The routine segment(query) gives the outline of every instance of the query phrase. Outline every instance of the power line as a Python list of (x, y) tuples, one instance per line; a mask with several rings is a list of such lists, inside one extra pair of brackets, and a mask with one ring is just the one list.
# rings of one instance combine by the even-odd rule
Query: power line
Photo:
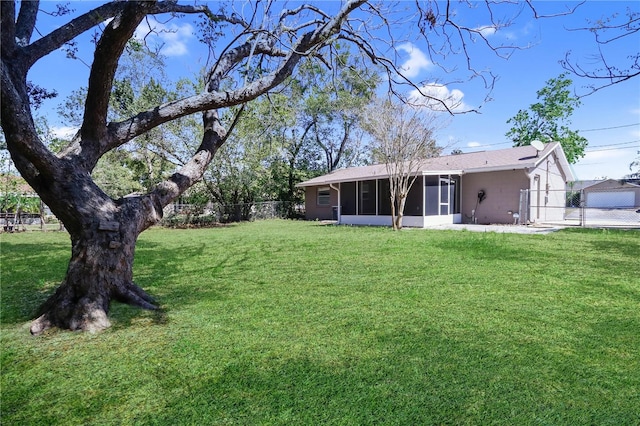
[[(585, 152), (591, 152), (603, 150), (599, 148), (613, 147), (625, 145), (629, 145), (634, 144), (640, 142), (640, 139), (636, 140), (625, 142), (609, 144), (595, 146), (593, 147), (598, 149), (586, 149)], [(466, 147), (466, 149), (471, 150), (476, 150), (481, 151), (485, 149), (483, 148), (502, 145), (512, 144), (512, 142), (503, 142), (505, 143), (485, 144), (479, 146), (471, 147)], [(625, 148), (613, 148), (616, 149), (627, 149)], [(470, 152), (476, 152), (474, 151), (467, 151)]]
[[(611, 144), (607, 144), (595, 146), (592, 148), (600, 148), (617, 146), (634, 144), (640, 142), (640, 139), (636, 140), (635, 140), (627, 142), (617, 143)], [(587, 149), (586, 152), (591, 151)]]
[[(602, 151), (619, 150), (623, 150), (632, 148), (634, 147), (615, 147), (613, 148), (607, 148), (599, 149), (585, 150), (585, 152), (597, 152)], [(640, 142), (640, 140), (637, 141), (629, 142), (629, 144), (632, 143)]]
[(640, 123), (635, 123), (631, 124), (623, 125), (618, 126), (602, 128), (590, 129), (583, 130), (579, 130), (579, 132), (589, 132), (596, 131), (609, 130), (623, 128), (635, 126), (639, 126), (640, 124)]
[(514, 142), (501, 142), (503, 143), (484, 144), (478, 146), (470, 147), (466, 147), (469, 149), (482, 149), (486, 147), (496, 146), (503, 145), (511, 144)]
[(594, 152), (606, 151), (615, 150), (619, 150), (630, 149), (628, 148), (619, 147), (615, 148), (608, 148), (592, 150), (586, 150), (585, 152), (589, 153)]

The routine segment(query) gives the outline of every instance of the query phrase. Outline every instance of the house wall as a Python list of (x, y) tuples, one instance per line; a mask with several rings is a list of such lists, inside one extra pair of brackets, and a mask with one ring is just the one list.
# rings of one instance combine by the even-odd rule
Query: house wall
[(566, 194), (565, 190), (567, 177), (561, 171), (559, 167), (559, 162), (554, 152), (537, 167), (529, 171), (530, 183), (530, 205), (529, 222), (535, 223), (539, 222), (564, 220), (566, 201)]
[[(379, 226), (392, 226), (391, 215), (342, 215), (340, 221), (341, 224), (352, 225)], [(421, 228), (425, 226), (425, 218), (421, 216), (403, 216), (402, 223), (403, 227), (416, 228)], [(451, 219), (449, 221), (445, 223), (451, 223)]]
[(305, 187), (305, 218), (308, 220), (333, 220), (333, 207), (338, 205), (338, 192), (332, 188), (330, 190), (330, 201), (329, 205), (325, 206), (318, 205), (317, 200), (318, 188), (325, 188), (328, 186), (325, 185), (321, 186)]
[[(514, 224), (513, 214), (519, 210), (520, 190), (529, 188), (529, 179), (524, 170), (514, 170), (512, 171), (503, 171), (466, 174), (462, 176), (462, 198), (461, 202), (463, 223), (473, 223), (474, 216), (478, 224)], [(481, 203), (477, 203), (479, 190), (485, 190), (486, 197)], [(471, 210), (475, 210), (475, 215)]]

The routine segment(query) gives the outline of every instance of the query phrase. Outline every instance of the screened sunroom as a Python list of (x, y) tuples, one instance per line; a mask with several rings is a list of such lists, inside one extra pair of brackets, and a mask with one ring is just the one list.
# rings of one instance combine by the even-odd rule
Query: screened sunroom
[[(403, 226), (422, 227), (430, 225), (462, 222), (460, 209), (461, 179), (459, 174), (440, 175), (423, 175), (417, 177), (410, 190), (407, 197), (404, 212)], [(366, 225), (391, 225), (391, 204), (388, 178), (374, 179), (340, 183), (334, 186), (338, 192), (338, 206), (335, 206), (338, 221), (343, 224)]]

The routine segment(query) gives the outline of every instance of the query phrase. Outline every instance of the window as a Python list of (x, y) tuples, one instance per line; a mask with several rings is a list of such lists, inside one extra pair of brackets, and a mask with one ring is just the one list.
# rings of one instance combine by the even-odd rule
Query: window
[(317, 189), (317, 205), (320, 206), (329, 206), (330, 204), (330, 188), (328, 187), (322, 187)]

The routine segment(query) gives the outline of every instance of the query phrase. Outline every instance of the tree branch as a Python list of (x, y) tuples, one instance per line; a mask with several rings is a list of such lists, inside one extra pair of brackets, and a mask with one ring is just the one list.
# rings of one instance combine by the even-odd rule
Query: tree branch
[[(228, 52), (227, 62), (221, 60), (216, 71), (210, 74), (207, 86), (207, 93), (186, 99), (177, 103), (178, 110), (186, 111), (193, 107), (197, 111), (206, 110), (203, 114), (204, 134), (201, 144), (193, 157), (181, 170), (174, 174), (166, 181), (159, 184), (149, 195), (156, 205), (164, 206), (180, 195), (203, 176), (205, 170), (219, 147), (223, 145), (230, 133), (221, 125), (217, 109), (224, 106), (231, 106), (246, 102), (266, 92), (281, 82), (290, 75), (300, 58), (321, 45), (340, 29), (342, 22), (350, 12), (361, 5), (365, 1), (350, 1), (336, 16), (323, 26), (303, 36), (279, 67), (269, 75), (235, 91), (227, 92), (219, 92), (220, 76), (224, 75), (234, 67), (248, 53), (239, 48)], [(124, 132), (130, 137), (130, 129), (136, 126), (136, 121), (129, 121), (114, 126), (114, 133)], [(171, 116), (165, 107), (164, 114)], [(234, 121), (233, 128), (242, 109)]]
[(15, 39), (15, 3), (12, 1), (0, 1), (0, 20), (1, 24), (0, 39), (2, 42), (2, 48), (1, 50), (3, 58), (12, 56), (16, 46)]
[(37, 14), (38, 13), (39, 1), (22, 1), (16, 25), (15, 33), (15, 37), (19, 46), (27, 46), (29, 43), (35, 26)]
[[(259, 43), (257, 47), (248, 42), (231, 50), (221, 57), (208, 76), (208, 91), (173, 102), (168, 103), (140, 113), (130, 119), (117, 123), (111, 123), (108, 128), (112, 136), (110, 145), (102, 148), (106, 151), (122, 144), (160, 125), (177, 118), (206, 110), (234, 106), (251, 100), (264, 93), (252, 88), (255, 84), (249, 85), (237, 90), (228, 92), (220, 92), (212, 88), (219, 87), (222, 79), (228, 73), (239, 63), (253, 52), (260, 54), (267, 54), (272, 52), (271, 48), (264, 43)], [(276, 55), (281, 55), (280, 51), (276, 51)]]
[[(349, 2), (336, 16), (322, 26), (303, 35), (294, 46), (292, 50), (288, 52), (278, 67), (272, 72), (238, 89), (229, 91), (211, 91), (159, 106), (153, 109), (142, 112), (128, 120), (118, 123), (109, 124), (109, 130), (113, 137), (110, 145), (103, 148), (107, 150), (120, 145), (149, 130), (173, 119), (202, 111), (233, 106), (252, 100), (265, 93), (284, 81), (291, 73), (301, 58), (311, 53), (324, 44), (334, 33), (340, 29), (342, 21), (353, 10), (363, 4), (363, 0)], [(267, 40), (259, 40), (255, 43), (246, 43), (236, 48), (231, 50), (221, 57), (208, 77), (209, 88), (218, 87), (221, 81), (237, 64), (252, 54), (262, 54), (277, 57), (285, 56), (285, 52), (273, 47)]]
[(61, 47), (66, 43), (105, 20), (112, 18), (126, 6), (126, 2), (110, 2), (94, 9), (76, 18), (45, 36), (37, 40), (26, 48), (25, 56), (29, 66), (33, 65), (37, 60), (47, 55), (53, 51)]
[(107, 26), (96, 46), (94, 58), (89, 77), (83, 121), (80, 132), (83, 140), (82, 145), (83, 150), (89, 149), (87, 160), (95, 156), (90, 153), (90, 147), (97, 145), (96, 141), (103, 139), (106, 132), (106, 126), (107, 114), (112, 86), (118, 62), (127, 43), (137, 27), (147, 13), (144, 3), (133, 2), (128, 4)]
[[(10, 71), (3, 60), (1, 64), (1, 107), (2, 129), (8, 141), (13, 141), (7, 145), (16, 165), (23, 176), (36, 191), (40, 185), (36, 180), (37, 178), (45, 180), (50, 177), (50, 173), (58, 166), (57, 158), (47, 149), (38, 137), (36, 128), (29, 110), (29, 103), (28, 94), (19, 90), (14, 85)], [(16, 110), (20, 112), (15, 114)]]
[[(121, 1), (112, 1), (96, 8), (74, 19), (28, 46), (26, 52), (26, 56), (29, 67), (39, 59), (59, 48), (79, 35), (94, 27), (100, 23), (112, 18), (125, 9), (129, 3)], [(172, 1), (162, 1), (157, 3), (146, 3), (147, 13), (153, 15), (167, 13), (204, 13), (213, 20), (223, 20), (232, 23), (241, 23), (241, 20), (231, 18), (220, 15), (213, 15), (206, 5), (179, 5)], [(2, 2), (4, 8), (4, 3), (13, 3), (13, 1)]]
[(201, 178), (207, 166), (211, 161), (215, 153), (224, 143), (229, 133), (225, 129), (220, 122), (217, 110), (211, 110), (203, 113), (204, 134), (200, 145), (193, 157), (177, 172), (175, 173), (167, 180), (158, 184), (154, 190), (150, 192), (149, 196), (154, 200), (154, 204), (164, 206), (179, 196)]
[[(598, 51), (594, 56), (594, 62), (599, 62), (601, 66), (585, 68), (576, 61), (570, 61), (571, 51), (567, 52), (564, 60), (559, 61), (562, 67), (579, 77), (594, 80), (594, 84), (587, 85), (588, 91), (579, 97), (590, 95), (604, 88), (615, 85), (636, 77), (640, 76), (640, 54), (637, 49), (626, 56), (628, 62), (621, 67), (613, 65), (608, 61), (606, 53), (604, 49), (609, 46), (615, 52), (615, 42), (640, 32), (640, 13), (629, 9), (620, 23), (611, 22), (618, 18), (617, 14), (605, 19), (597, 21), (590, 27), (568, 29), (568, 31), (587, 31), (593, 34)], [(614, 31), (612, 35), (607, 31)]]

